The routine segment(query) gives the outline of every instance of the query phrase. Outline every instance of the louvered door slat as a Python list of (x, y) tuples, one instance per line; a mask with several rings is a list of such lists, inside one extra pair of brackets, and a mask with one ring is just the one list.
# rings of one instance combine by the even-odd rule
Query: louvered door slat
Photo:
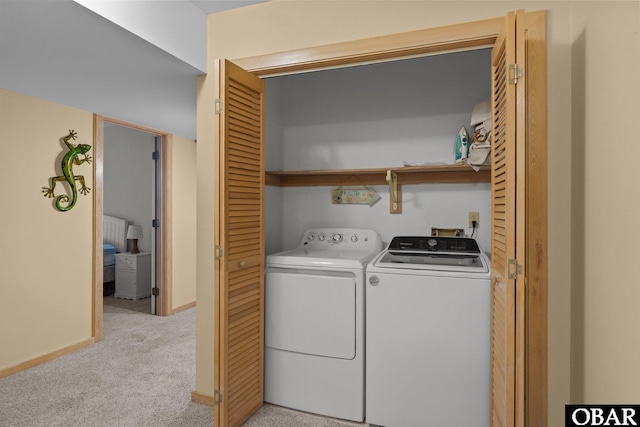
[(217, 427), (238, 427), (262, 405), (263, 386), (264, 284), (263, 194), (264, 182), (263, 125), (264, 85), (261, 80), (227, 61), (220, 61), (218, 68), (220, 72), (220, 96), (223, 100), (219, 146), (221, 176), (219, 186), (220, 201), (219, 222), (219, 242), (224, 254), (221, 260), (217, 294), (219, 318), (216, 341), (217, 371), (214, 380), (223, 397), (222, 402), (214, 408), (214, 422)]
[(242, 388), (246, 386), (252, 387), (256, 383), (257, 379), (256, 379), (252, 370), (246, 370), (246, 371), (234, 377), (230, 384), (233, 388), (238, 388), (241, 393)]
[[(256, 316), (253, 317), (249, 316), (241, 322), (236, 323), (230, 330), (240, 335), (243, 335), (259, 326), (259, 318)], [(229, 365), (232, 366), (235, 364), (240, 363), (240, 360), (244, 360), (245, 356), (242, 356), (242, 359), (235, 360)]]
[[(245, 209), (247, 208), (243, 209), (235, 209), (230, 211), (229, 214), (230, 217), (251, 216), (254, 212), (250, 209)], [(248, 200), (246, 199), (241, 199), (244, 200)]]
[(238, 240), (234, 242), (231, 242), (230, 246), (230, 250), (232, 254), (235, 252), (246, 250), (252, 246), (249, 245), (254, 245), (259, 242), (259, 238), (255, 238), (257, 239), (252, 239), (247, 243), (246, 243), (242, 240)]
[(259, 126), (255, 123), (247, 122), (242, 116), (236, 115), (232, 115), (229, 119), (229, 124), (233, 126), (235, 131), (239, 133), (248, 135), (249, 136), (255, 136), (259, 130)]
[(252, 170), (256, 168), (256, 167), (260, 167), (260, 159), (251, 159), (244, 156), (240, 156), (236, 153), (229, 153), (229, 158), (228, 156), (229, 164), (231, 167), (230, 171), (235, 173), (234, 168), (243, 169), (247, 169)]
[(251, 121), (255, 122), (253, 112), (257, 106), (252, 103), (248, 103), (244, 97), (231, 93), (230, 100), (234, 101), (234, 106), (230, 111), (232, 112), (232, 116), (240, 118), (244, 117)]
[(260, 153), (252, 153), (251, 151), (247, 150), (238, 149), (237, 147), (233, 147), (235, 148), (229, 150), (229, 154), (232, 156), (243, 157), (249, 159), (254, 160), (257, 162), (261, 161), (260, 160)]
[(238, 97), (233, 96), (229, 99), (233, 102), (229, 109), (230, 117), (231, 117), (250, 124), (256, 128), (256, 133), (259, 133), (260, 125), (259, 119), (257, 119), (254, 113), (254, 107), (249, 106), (241, 104), (242, 99)]
[(241, 85), (230, 82), (228, 89), (228, 93), (230, 98), (238, 101), (234, 103), (235, 107), (240, 108), (244, 106), (248, 106), (248, 111), (254, 111), (260, 108), (260, 97), (257, 97), (252, 94), (251, 91), (247, 91), (246, 88)]
[(251, 404), (250, 397), (251, 392), (257, 387), (259, 386), (259, 382), (256, 378), (255, 373), (255, 366), (253, 369), (247, 370), (242, 378), (239, 378), (232, 384), (233, 388), (237, 390), (231, 397), (236, 399), (236, 405), (240, 407)]
[(235, 159), (237, 160), (229, 160), (227, 165), (231, 173), (240, 173), (244, 170), (249, 171), (254, 171), (257, 165)]
[(231, 234), (232, 233), (239, 230), (243, 230), (247, 227), (258, 227), (260, 226), (259, 221), (256, 221), (252, 222), (236, 223), (228, 224), (228, 230)]
[(253, 411), (253, 403), (250, 396), (259, 392), (261, 388), (260, 382), (256, 381), (255, 385), (245, 390), (241, 390), (238, 394), (238, 399), (234, 394), (230, 398), (230, 406), (235, 409), (230, 413), (229, 417), (231, 425), (241, 425), (244, 421), (245, 413)]
[(236, 144), (246, 146), (250, 148), (254, 148), (259, 147), (259, 137), (257, 137), (234, 131), (235, 130), (230, 130), (229, 135), (229, 139)]
[(246, 175), (235, 173), (234, 174), (230, 174), (230, 178), (231, 180), (248, 182), (253, 183), (259, 184), (260, 182), (260, 178), (256, 176)]
[(229, 215), (228, 220), (229, 224), (235, 224), (245, 222), (250, 222), (259, 221), (261, 217), (259, 216), (261, 215), (254, 215), (256, 214), (250, 215), (247, 214), (243, 215)]
[(231, 169), (229, 172), (230, 176), (235, 174), (236, 175), (251, 176), (256, 177), (260, 177), (260, 175), (256, 173), (256, 171), (252, 169)]
[(242, 365), (246, 363), (250, 360), (255, 358), (259, 356), (257, 352), (245, 352), (242, 356), (238, 357), (232, 362), (231, 367), (236, 369), (237, 365)]
[(236, 286), (230, 290), (229, 294), (230, 298), (232, 298), (244, 293), (249, 292), (255, 289), (260, 289), (255, 280), (256, 276), (254, 275), (244, 275), (239, 277), (236, 281)]
[(229, 149), (229, 156), (232, 158), (246, 159), (251, 161), (252, 164), (256, 164), (260, 162), (261, 157), (259, 153), (258, 154), (254, 153), (250, 153), (249, 151), (237, 149), (239, 147), (236, 143), (234, 148)]
[(259, 255), (259, 251), (255, 250), (256, 251), (245, 251), (241, 253), (235, 253), (230, 251), (229, 256), (229, 260), (232, 261), (239, 261), (246, 257), (247, 256), (255, 256)]
[(237, 136), (230, 138), (230, 142), (232, 142), (234, 146), (234, 149), (245, 152), (257, 154), (260, 154), (260, 150), (256, 146), (255, 142), (246, 139), (252, 137), (249, 135), (245, 135), (244, 134), (245, 138), (241, 138), (239, 133), (236, 133)]
[(244, 228), (233, 230), (229, 230), (229, 235), (230, 239), (240, 238), (243, 235), (250, 233), (257, 233), (261, 235), (261, 230), (259, 227), (255, 227), (249, 230), (250, 229)]
[(229, 241), (231, 245), (238, 244), (236, 243), (241, 242), (245, 240), (254, 240), (259, 241), (260, 237), (259, 233), (246, 233), (242, 234), (239, 234), (230, 236), (230, 240)]
[(247, 91), (245, 86), (242, 85), (235, 82), (230, 82), (228, 88), (231, 96), (238, 96), (243, 98), (247, 104), (251, 106), (254, 110), (260, 108), (260, 101), (261, 97), (256, 95), (251, 91)]
[[(238, 204), (234, 206), (234, 209), (229, 209), (229, 216), (242, 216), (253, 213), (253, 206), (251, 205), (244, 205)], [(240, 199), (237, 201), (251, 200), (253, 199)]]

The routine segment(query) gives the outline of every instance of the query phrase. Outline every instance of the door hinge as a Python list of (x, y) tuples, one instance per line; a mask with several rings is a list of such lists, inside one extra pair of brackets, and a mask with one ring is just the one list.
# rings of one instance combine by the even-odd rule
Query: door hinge
[(216, 99), (215, 102), (215, 114), (220, 114), (223, 110), (224, 109), (223, 102), (221, 99)]
[(158, 151), (154, 151), (152, 154), (152, 155), (153, 160), (157, 160), (156, 161), (160, 159), (160, 152)]
[(157, 287), (153, 287), (152, 290), (152, 295), (155, 296), (159, 296), (159, 288)]
[(152, 227), (155, 228), (159, 228), (160, 226), (160, 221), (159, 219), (156, 219), (152, 220)]
[(522, 265), (517, 262), (517, 259), (509, 259), (508, 262), (508, 279), (517, 279), (518, 275), (522, 274)]
[(215, 389), (217, 390), (214, 390), (214, 405), (218, 405), (222, 402), (223, 398), (223, 397), (219, 390)]
[(515, 64), (511, 64), (508, 66), (509, 72), (509, 76), (508, 78), (509, 84), (517, 84), (520, 77), (521, 79), (523, 75), (523, 71), (522, 68), (518, 68), (517, 64), (513, 63)]
[(215, 260), (220, 260), (223, 256), (223, 249), (218, 245), (216, 245), (215, 248)]

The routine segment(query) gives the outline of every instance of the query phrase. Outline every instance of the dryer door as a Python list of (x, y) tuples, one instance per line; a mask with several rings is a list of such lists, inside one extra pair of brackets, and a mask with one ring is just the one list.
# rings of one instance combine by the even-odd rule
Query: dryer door
[(266, 276), (265, 291), (265, 343), (267, 347), (281, 350), (342, 359), (354, 359), (356, 352), (356, 282), (353, 274), (303, 270), (268, 269)]

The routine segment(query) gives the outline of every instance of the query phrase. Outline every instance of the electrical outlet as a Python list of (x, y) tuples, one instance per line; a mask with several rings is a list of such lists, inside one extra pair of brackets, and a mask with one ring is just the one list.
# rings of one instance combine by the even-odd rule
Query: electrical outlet
[(469, 212), (469, 228), (473, 228), (473, 223), (475, 220), (476, 226), (477, 229), (479, 226), (479, 212)]

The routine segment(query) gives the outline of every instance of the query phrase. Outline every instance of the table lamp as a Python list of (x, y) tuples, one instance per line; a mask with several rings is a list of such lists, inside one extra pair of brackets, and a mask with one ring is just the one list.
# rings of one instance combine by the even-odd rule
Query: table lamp
[(133, 241), (133, 247), (130, 253), (140, 253), (138, 246), (138, 239), (143, 238), (142, 226), (138, 225), (129, 225), (127, 234), (126, 238)]

